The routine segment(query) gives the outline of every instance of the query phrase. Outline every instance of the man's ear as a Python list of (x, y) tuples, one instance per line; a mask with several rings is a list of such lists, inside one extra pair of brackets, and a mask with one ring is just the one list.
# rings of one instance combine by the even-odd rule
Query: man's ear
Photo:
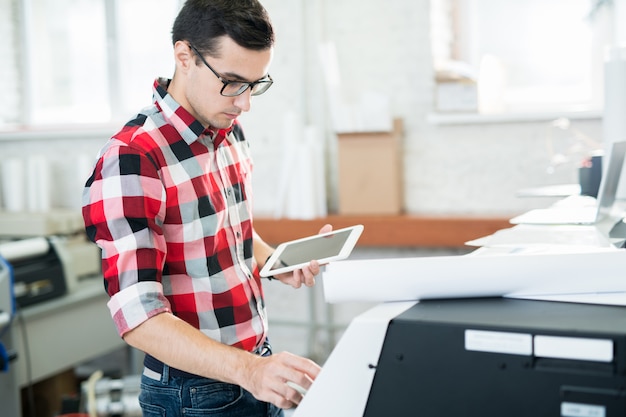
[(174, 45), (174, 54), (176, 69), (180, 71), (185, 72), (193, 65), (195, 65), (195, 55), (189, 45), (189, 44), (183, 41), (177, 41)]

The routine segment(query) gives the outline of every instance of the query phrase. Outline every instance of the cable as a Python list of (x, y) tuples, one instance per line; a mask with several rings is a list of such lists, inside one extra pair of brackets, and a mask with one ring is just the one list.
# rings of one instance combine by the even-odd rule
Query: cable
[(90, 417), (97, 417), (98, 413), (97, 414), (96, 389), (96, 384), (103, 376), (103, 372), (100, 370), (98, 370), (93, 373), (89, 377), (86, 384), (87, 404), (87, 411)]
[(9, 285), (11, 308), (10, 306), (11, 311), (7, 312), (9, 315), (9, 320), (8, 324), (4, 328), (0, 330), (0, 339), (3, 338), (10, 328), (14, 318), (16, 307), (16, 302), (14, 294), (13, 283), (13, 269), (10, 263), (0, 255), (0, 266), (4, 267), (8, 269), (9, 277)]
[(8, 322), (5, 327), (0, 330), (0, 339), (2, 339), (8, 331), (13, 321), (14, 315), (10, 315), (9, 321)]
[(25, 322), (21, 309), (16, 302), (16, 313), (21, 330), (22, 340), (24, 348), (24, 353), (26, 368), (26, 375), (28, 383), (27, 388), (28, 401), (30, 414), (30, 417), (36, 417), (36, 405), (34, 399), (34, 395), (32, 379), (32, 368), (31, 361), (30, 350)]

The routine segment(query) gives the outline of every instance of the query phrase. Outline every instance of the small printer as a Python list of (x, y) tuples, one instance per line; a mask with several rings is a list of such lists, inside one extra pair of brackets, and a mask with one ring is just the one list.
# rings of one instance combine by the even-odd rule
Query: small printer
[(62, 236), (37, 237), (0, 241), (0, 255), (11, 264), (13, 272), (13, 289), (16, 305), (20, 307), (25, 307), (62, 296), (74, 289), (82, 277), (91, 276), (98, 276), (100, 271), (100, 262), (99, 249), (82, 235)]

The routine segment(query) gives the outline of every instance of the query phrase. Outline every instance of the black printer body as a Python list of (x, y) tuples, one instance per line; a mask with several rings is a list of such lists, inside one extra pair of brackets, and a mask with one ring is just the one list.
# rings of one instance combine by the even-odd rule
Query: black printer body
[(363, 416), (474, 417), (626, 417), (626, 307), (495, 298), (422, 301), (390, 321)]
[(13, 289), (16, 305), (20, 308), (26, 307), (63, 296), (67, 293), (67, 286), (65, 273), (63, 264), (56, 248), (51, 244), (46, 252), (20, 259), (10, 261), (13, 272)]

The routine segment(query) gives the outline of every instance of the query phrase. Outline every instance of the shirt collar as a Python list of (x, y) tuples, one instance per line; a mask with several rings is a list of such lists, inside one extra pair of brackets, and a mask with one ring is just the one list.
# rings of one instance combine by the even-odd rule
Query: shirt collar
[(226, 138), (232, 129), (232, 125), (229, 129), (215, 129), (210, 126), (206, 128), (192, 115), (184, 108), (167, 92), (167, 88), (171, 80), (164, 78), (158, 78), (154, 81), (153, 88), (153, 100), (162, 113), (164, 117), (179, 133), (184, 140), (190, 144), (202, 137), (206, 137), (212, 141), (216, 147)]

